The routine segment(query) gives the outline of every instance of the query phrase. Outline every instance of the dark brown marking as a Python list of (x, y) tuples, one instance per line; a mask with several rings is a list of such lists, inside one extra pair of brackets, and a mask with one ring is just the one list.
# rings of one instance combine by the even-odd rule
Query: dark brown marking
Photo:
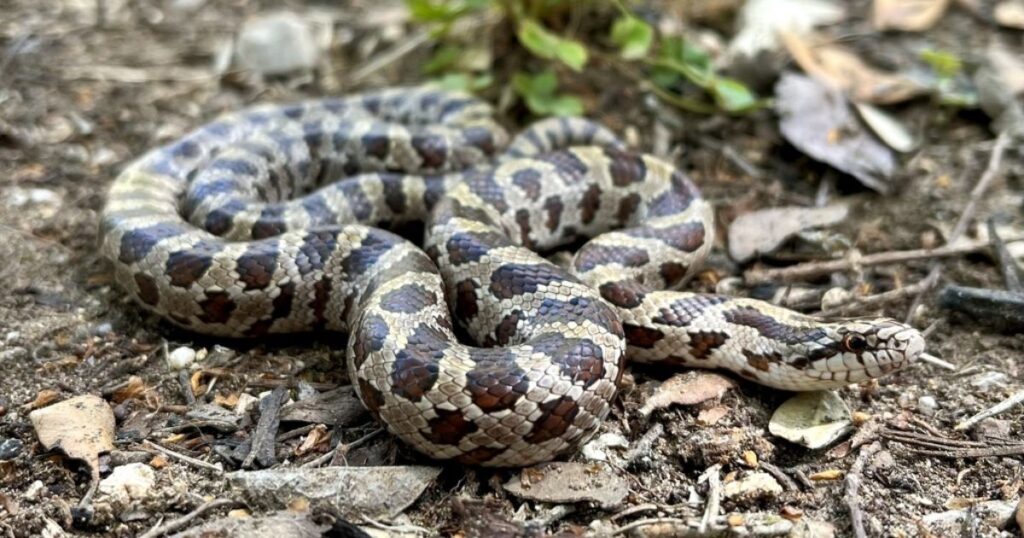
[(626, 339), (628, 344), (637, 347), (648, 349), (653, 348), (656, 343), (664, 338), (664, 333), (659, 330), (627, 323), (623, 323), (623, 327)]
[(704, 244), (705, 236), (705, 229), (703, 223), (696, 221), (690, 221), (662, 228), (655, 228), (646, 226), (623, 231), (629, 236), (641, 238), (654, 238), (672, 247), (685, 252), (694, 252)]
[(415, 402), (421, 400), (428, 391), (432, 390), (439, 374), (439, 362), (443, 355), (444, 350), (448, 347), (446, 335), (437, 328), (421, 324), (408, 336), (406, 347), (396, 352), (392, 373), (392, 391), (397, 395)]
[(387, 133), (381, 132), (372, 131), (363, 135), (361, 141), (366, 155), (374, 157), (383, 160), (387, 157), (390, 146), (390, 142)]
[(606, 149), (605, 154), (610, 159), (609, 171), (615, 186), (620, 187), (625, 187), (635, 183), (640, 183), (644, 181), (646, 174), (646, 166), (641, 156), (612, 149)]
[(307, 233), (303, 238), (302, 244), (298, 250), (294, 261), (297, 267), (299, 274), (304, 276), (323, 269), (328, 259), (332, 254), (337, 245), (337, 230), (318, 230)]
[(462, 232), (451, 235), (445, 244), (450, 264), (457, 265), (478, 261), (493, 248), (508, 245), (508, 238), (495, 232)]
[(728, 335), (722, 332), (714, 331), (698, 331), (688, 333), (690, 340), (690, 354), (694, 359), (701, 360), (708, 359), (713, 351), (723, 345), (729, 339)]
[(688, 273), (687, 267), (677, 262), (665, 262), (659, 266), (659, 273), (665, 283), (666, 287), (672, 287), (679, 283)]
[(359, 391), (362, 401), (366, 407), (376, 419), (380, 419), (380, 408), (384, 406), (385, 402), (383, 394), (369, 383), (369, 382), (361, 377), (358, 379)]
[(530, 236), (531, 231), (532, 231), (530, 223), (530, 211), (526, 209), (521, 209), (516, 212), (516, 223), (520, 233), (520, 240), (521, 244), (529, 248), (532, 244)]
[(206, 298), (199, 305), (203, 313), (198, 316), (200, 320), (206, 323), (213, 323), (222, 324), (227, 322), (230, 318), (237, 306), (227, 292), (217, 292), (205, 291)]
[(405, 213), (407, 208), (406, 197), (402, 187), (403, 181), (403, 176), (396, 174), (382, 174), (380, 178), (382, 182), (385, 202), (390, 210), (395, 213), (401, 215)]
[(438, 135), (424, 134), (417, 134), (412, 137), (411, 143), (413, 147), (423, 160), (425, 168), (430, 169), (437, 169), (444, 165), (447, 158), (447, 145), (444, 138)]
[(617, 214), (616, 216), (619, 226), (624, 225), (630, 221), (632, 217), (636, 212), (642, 201), (642, 197), (636, 193), (631, 193), (620, 200)]
[(479, 148), (485, 155), (493, 155), (496, 149), (494, 139), (492, 133), (489, 129), (482, 127), (469, 127), (462, 130), (468, 145)]
[(561, 398), (542, 403), (539, 406), (543, 413), (535, 420), (533, 428), (525, 438), (528, 443), (541, 443), (562, 436), (572, 424), (580, 410), (576, 402), (567, 396)]
[(603, 378), (606, 373), (602, 349), (589, 339), (567, 338), (559, 334), (548, 334), (530, 342), (534, 349), (557, 359), (561, 374), (574, 382), (582, 382), (585, 387), (589, 387), (594, 383)]
[(544, 208), (547, 213), (546, 227), (552, 232), (556, 230), (560, 224), (562, 213), (564, 209), (564, 204), (558, 196), (552, 196), (545, 201)]
[(763, 354), (752, 352), (744, 348), (743, 353), (746, 358), (749, 365), (757, 370), (766, 372), (770, 370), (770, 365), (774, 363), (778, 363), (782, 362), (782, 357), (776, 351), (769, 354)]
[(634, 308), (642, 304), (647, 290), (640, 284), (632, 280), (626, 280), (617, 282), (605, 283), (600, 286), (599, 290), (602, 297), (613, 305), (623, 308)]
[(277, 240), (252, 243), (245, 253), (238, 257), (236, 264), (236, 270), (239, 275), (239, 279), (246, 284), (245, 290), (262, 289), (267, 288), (273, 280), (275, 270), (277, 266), (278, 250)]
[(507, 345), (517, 333), (519, 322), (524, 320), (524, 314), (519, 310), (516, 310), (504, 316), (495, 328), (495, 344), (501, 346)]
[(455, 458), (460, 463), (467, 465), (477, 465), (488, 461), (502, 453), (506, 449), (482, 446), (471, 450)]
[(467, 435), (475, 432), (479, 429), (476, 424), (465, 419), (460, 410), (451, 410), (435, 409), (437, 416), (429, 420), (427, 431), (423, 433), (424, 437), (435, 444), (450, 445), (457, 445)]
[(279, 286), (278, 291), (278, 295), (272, 300), (273, 310), (271, 315), (272, 319), (286, 319), (291, 313), (296, 287), (295, 282), (289, 282)]
[(505, 349), (492, 348), (473, 350), (473, 359), (477, 366), (465, 375), (467, 382), (466, 389), (471, 393), (472, 401), (486, 413), (495, 412), (514, 408), (516, 404), (529, 390), (529, 380), (525, 372), (515, 365), (512, 355)]
[(652, 317), (652, 322), (675, 327), (686, 327), (710, 307), (727, 302), (730, 298), (720, 295), (696, 295), (674, 301), (660, 308), (657, 316)]
[(144, 258), (158, 242), (168, 238), (178, 236), (187, 233), (183, 223), (161, 223), (150, 226), (127, 231), (122, 235), (119, 253), (119, 262), (126, 264), (132, 264)]
[(326, 309), (330, 300), (331, 284), (329, 277), (325, 276), (315, 282), (313, 286), (314, 294), (310, 307), (314, 315), (314, 323), (317, 328), (322, 328), (326, 323)]
[(137, 295), (141, 301), (150, 306), (156, 306), (160, 298), (158, 287), (154, 279), (148, 275), (143, 273), (135, 273), (134, 278), (138, 291)]
[(600, 208), (601, 202), (601, 189), (595, 185), (591, 185), (585, 192), (582, 197), (580, 202), (581, 222), (585, 225), (591, 224), (594, 220)]
[(380, 351), (389, 335), (389, 328), (387, 322), (378, 315), (366, 315), (360, 322), (352, 338), (351, 352), (354, 366), (358, 370), (371, 353)]
[(466, 279), (456, 284), (455, 288), (456, 292), (455, 303), (455, 314), (458, 319), (469, 321), (478, 314), (477, 296), (478, 285), (471, 279)]

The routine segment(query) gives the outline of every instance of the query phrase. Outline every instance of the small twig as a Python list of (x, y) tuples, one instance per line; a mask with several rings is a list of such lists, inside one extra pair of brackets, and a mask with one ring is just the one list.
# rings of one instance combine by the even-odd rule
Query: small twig
[(835, 316), (843, 314), (853, 310), (867, 306), (878, 306), (897, 301), (920, 292), (925, 286), (925, 282), (919, 282), (904, 287), (873, 295), (855, 298), (849, 302), (840, 306), (819, 312), (818, 315), (825, 317)]
[[(990, 155), (986, 169), (971, 192), (967, 203), (947, 240), (948, 244), (955, 243), (966, 231), (970, 222), (973, 218), (980, 200), (983, 195), (1000, 171), (1003, 155), (1012, 137), (1005, 129), (998, 137)], [(908, 323), (912, 318), (914, 313), (923, 301), (925, 295), (938, 283), (942, 273), (942, 265), (934, 261), (928, 275), (922, 282), (925, 286), (915, 297), (905, 318)]]
[[(973, 241), (952, 245), (947, 245), (931, 249), (918, 249), (899, 251), (888, 251), (859, 256), (850, 256), (840, 259), (808, 262), (781, 268), (767, 269), (758, 269), (747, 271), (744, 275), (745, 282), (749, 284), (772, 283), (790, 283), (863, 267), (902, 263), (910, 261), (924, 260), (964, 255), (988, 249), (991, 244), (987, 241)], [(1022, 241), (1024, 237), (1017, 237), (1007, 241), (1008, 243)]]
[(896, 441), (905, 444), (918, 445), (923, 446), (936, 445), (943, 448), (983, 448), (989, 446), (981, 442), (952, 439), (933, 435), (931, 436), (909, 431), (904, 431), (888, 429), (884, 429), (879, 433), (883, 438)]
[(937, 357), (928, 353), (922, 353), (917, 357), (922, 361), (951, 371), (955, 371), (958, 369), (957, 366), (944, 360)]
[(276, 437), (276, 441), (279, 442), (294, 438), (305, 434), (313, 430), (318, 424), (308, 424), (308, 425), (293, 429), (281, 434)]
[(260, 402), (260, 416), (255, 430), (252, 435), (251, 449), (241, 464), (243, 468), (251, 468), (254, 462), (258, 462), (263, 467), (269, 467), (276, 463), (274, 445), (280, 423), (280, 411), (284, 401), (288, 396), (287, 387), (279, 386), (267, 397)]
[(1024, 389), (1012, 395), (1008, 398), (993, 406), (957, 424), (954, 429), (960, 431), (965, 430), (984, 419), (991, 417), (1008, 410), (1018, 404), (1024, 402)]
[(215, 499), (205, 503), (183, 516), (154, 527), (140, 536), (139, 538), (156, 538), (185, 527), (198, 517), (209, 511), (226, 507), (234, 507), (240, 505), (240, 502), (232, 499)]
[(767, 462), (761, 461), (758, 465), (765, 470), (780, 482), (787, 490), (794, 491), (800, 491), (800, 488), (795, 481), (786, 474), (782, 469), (775, 465)]
[(854, 535), (858, 538), (866, 538), (867, 535), (864, 527), (863, 516), (860, 506), (860, 500), (858, 495), (858, 491), (861, 484), (861, 474), (867, 460), (882, 449), (881, 443), (877, 441), (863, 448), (851, 467), (845, 478), (845, 493), (844, 497), (849, 509)]
[(709, 526), (719, 515), (722, 492), (721, 482), (719, 473), (721, 468), (721, 464), (715, 464), (708, 468), (698, 480), (698, 482), (705, 478), (707, 479), (709, 491), (706, 507), (701, 520), (698, 530), (699, 534), (705, 534)]
[(357, 84), (378, 71), (399, 60), (415, 50), (427, 42), (430, 37), (430, 32), (423, 30), (403, 40), (398, 44), (392, 47), (368, 61), (350, 73), (347, 77), (349, 83), (354, 85)]
[(189, 464), (198, 467), (210, 470), (220, 474), (224, 472), (220, 465), (215, 465), (168, 449), (149, 440), (145, 440), (144, 445), (167, 456)]
[(190, 375), (187, 369), (183, 369), (178, 372), (177, 378), (182, 393), (186, 401), (186, 405), (190, 407), (195, 405), (197, 400), (192, 389)]
[(918, 450), (912, 449), (911, 453), (927, 456), (950, 458), (973, 458), (1000, 457), (1024, 455), (1024, 444), (998, 446), (982, 448), (964, 449), (924, 450)]
[(987, 227), (988, 233), (993, 249), (996, 253), (997, 257), (1006, 287), (1009, 291), (1016, 292), (1024, 291), (1024, 287), (1021, 282), (1020, 270), (1016, 262), (1006, 246), (1006, 241), (1001, 238), (996, 228), (994, 219), (989, 218), (987, 222)]
[(337, 454), (345, 455), (349, 451), (363, 444), (384, 431), (384, 428), (379, 428), (350, 443), (339, 443), (335, 448), (320, 456), (301, 465), (301, 467), (318, 467), (331, 460)]

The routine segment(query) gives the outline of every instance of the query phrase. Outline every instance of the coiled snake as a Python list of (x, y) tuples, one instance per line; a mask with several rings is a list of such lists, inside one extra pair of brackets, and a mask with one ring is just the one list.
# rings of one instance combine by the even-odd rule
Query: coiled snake
[[(583, 119), (546, 119), (509, 141), (486, 104), (464, 95), (413, 87), (291, 105), (260, 106), (220, 119), (134, 161), (114, 180), (101, 221), (102, 253), (114, 263), (117, 281), (142, 305), (185, 329), (213, 335), (245, 337), (323, 329), (348, 333), (347, 368), (363, 404), (397, 436), (434, 458), (495, 466), (528, 465), (568, 452), (590, 437), (608, 412), (626, 356), (633, 360), (727, 369), (761, 384), (788, 390), (815, 390), (879, 377), (914, 360), (925, 346), (920, 332), (890, 319), (819, 320), (751, 299), (668, 291), (683, 284), (713, 246), (713, 211), (684, 173), (653, 156), (629, 152), (604, 128)], [(534, 253), (569, 244), (590, 237), (565, 269)], [(425, 251), (383, 228), (418, 221), (426, 224)]]

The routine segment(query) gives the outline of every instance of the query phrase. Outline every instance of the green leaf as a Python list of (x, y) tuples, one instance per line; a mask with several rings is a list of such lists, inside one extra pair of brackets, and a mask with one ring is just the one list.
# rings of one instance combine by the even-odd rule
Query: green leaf
[(724, 110), (730, 112), (742, 112), (756, 108), (759, 104), (759, 100), (745, 85), (734, 79), (722, 77), (714, 78), (712, 83), (708, 89), (715, 99), (717, 105)]
[(611, 39), (620, 49), (621, 57), (628, 59), (634, 59), (646, 56), (652, 44), (654, 33), (652, 27), (645, 22), (635, 17), (626, 15), (617, 19), (611, 29)]
[(479, 10), (488, 6), (488, 0), (439, 0), (406, 0), (406, 5), (413, 19), (420, 22), (429, 23), (450, 23), (469, 12)]
[(435, 51), (427, 63), (423, 65), (423, 72), (429, 74), (436, 74), (444, 71), (452, 67), (457, 63), (462, 52), (459, 47), (452, 45), (443, 45)]
[(493, 83), (493, 76), (489, 74), (475, 75), (457, 72), (455, 73), (448, 73), (434, 81), (437, 85), (446, 90), (469, 92), (475, 92), (485, 89)]
[(931, 49), (921, 51), (920, 56), (923, 61), (929, 64), (939, 77), (946, 78), (952, 78), (962, 71), (963, 66), (961, 59), (951, 52)]
[(549, 31), (532, 19), (525, 18), (520, 23), (516, 32), (520, 43), (536, 56), (546, 59), (557, 59), (577, 71), (581, 70), (589, 57), (584, 46), (577, 41), (559, 36)]
[(535, 75), (530, 75), (522, 72), (514, 74), (512, 82), (514, 90), (522, 97), (527, 106), (534, 114), (542, 116), (553, 115), (581, 115), (583, 111), (583, 102), (578, 98), (571, 95), (557, 94), (557, 79), (553, 71), (544, 71)]

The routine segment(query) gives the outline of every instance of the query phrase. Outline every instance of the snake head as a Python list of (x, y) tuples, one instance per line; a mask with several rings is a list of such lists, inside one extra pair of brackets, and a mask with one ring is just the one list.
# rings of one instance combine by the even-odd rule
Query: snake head
[(924, 336), (917, 329), (889, 318), (855, 318), (833, 321), (825, 331), (825, 339), (818, 342), (821, 346), (811, 354), (809, 368), (811, 372), (847, 382), (856, 382), (879, 377), (915, 361), (925, 348)]

